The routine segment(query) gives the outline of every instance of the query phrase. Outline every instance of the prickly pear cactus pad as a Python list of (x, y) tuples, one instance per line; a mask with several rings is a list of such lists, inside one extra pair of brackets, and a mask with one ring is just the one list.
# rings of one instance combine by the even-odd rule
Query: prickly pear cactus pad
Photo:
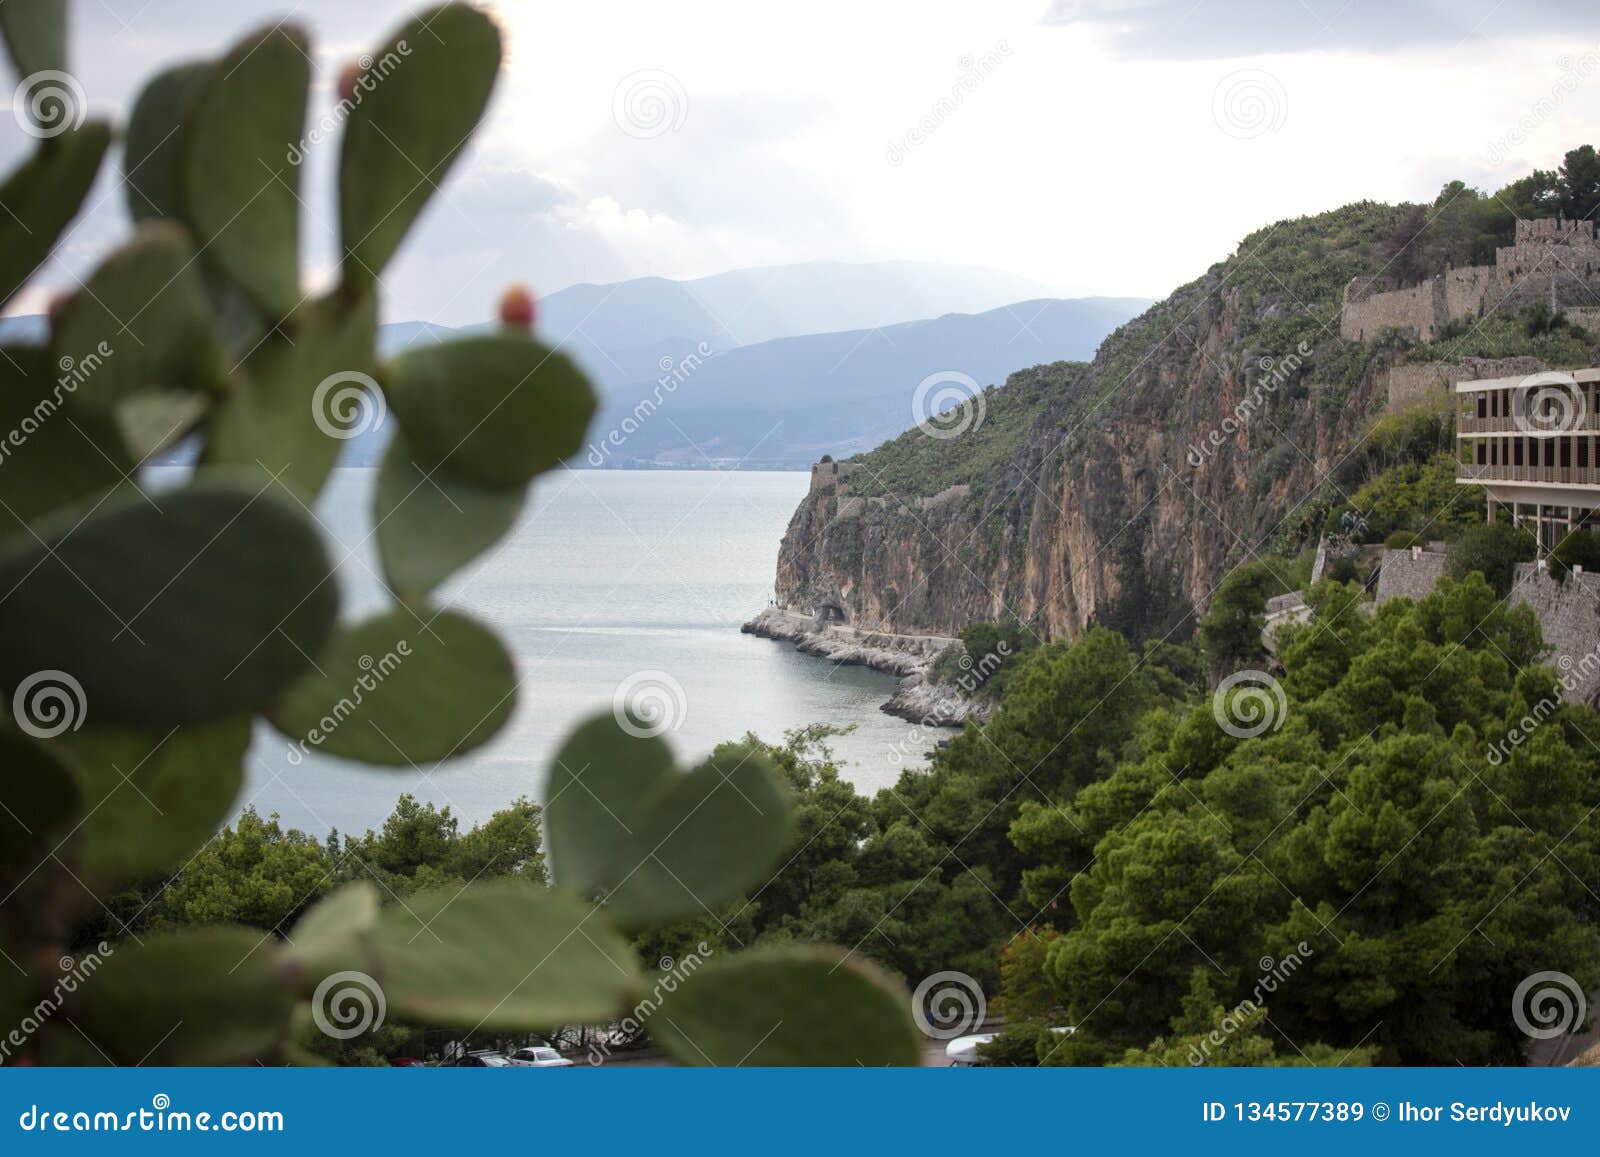
[[(794, 831), (788, 791), (764, 756), (744, 748), (683, 769), (667, 746), (606, 713), (575, 731), (549, 768), (525, 766), (525, 796), (543, 795), (553, 870), (395, 895), (377, 871), (267, 929), (215, 918), (139, 936), (127, 921), (140, 887), (177, 885), (238, 807), (253, 743), (288, 746), (292, 775), (317, 775), (313, 753), (385, 770), (402, 786), (499, 737), (518, 702), (518, 663), (494, 627), (440, 603), (443, 585), (512, 530), (535, 482), (582, 447), (597, 397), (577, 365), (533, 336), (531, 295), (508, 293), (499, 330), (385, 359), (375, 347), (384, 276), (493, 106), (503, 41), (492, 15), (462, 2), (418, 12), (335, 77), (319, 76), (313, 31), (285, 20), (156, 75), (136, 94), (123, 127), (88, 118), (71, 64), (67, 0), (0, 0), (0, 30), (16, 82), (66, 78), (17, 113), (33, 151), (0, 182), (0, 301), (28, 289), (82, 209), (108, 155), (119, 155), (127, 234), (51, 305), (43, 339), (0, 347), (0, 956), (0, 1022), (36, 1025), (0, 1062), (37, 1064), (322, 1064), (307, 1039), (354, 1039), (330, 987), (356, 977), (367, 1001), (397, 1025), (465, 1033), (610, 1023), (636, 1014), (672, 1055), (688, 1063), (914, 1064), (917, 1040), (904, 991), (842, 950), (815, 948), (726, 955), (665, 1001), (651, 1000), (633, 937), (753, 897), (772, 876)], [(356, 614), (341, 603), (341, 554), (314, 509), (360, 412), (390, 416), (369, 528), (388, 605)], [(302, 166), (313, 85), (337, 94), (337, 259), (318, 283), (302, 261), (302, 235), (315, 211)], [(57, 975), (90, 928), (106, 929), (91, 970), (63, 994)], [(193, 449), (194, 469), (155, 481), (150, 456), (180, 444)], [(829, 1006), (850, 1032), (801, 1032)], [(47, 993), (57, 1016), (33, 1017)]]

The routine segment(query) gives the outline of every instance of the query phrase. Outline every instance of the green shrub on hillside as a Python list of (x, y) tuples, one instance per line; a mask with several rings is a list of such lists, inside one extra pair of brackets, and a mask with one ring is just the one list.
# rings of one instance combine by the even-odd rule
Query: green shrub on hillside
[(1414, 344), (1407, 352), (1404, 360), (1409, 363), (1434, 362), (1453, 362), (1470, 357), (1488, 358), (1535, 357), (1553, 367), (1576, 368), (1590, 365), (1600, 358), (1600, 339), (1579, 327), (1567, 325), (1551, 328), (1547, 317), (1542, 319), (1530, 310), (1517, 315), (1495, 313), (1467, 324), (1461, 332), (1452, 336), (1441, 336), (1430, 342)]
[(1481, 574), (1499, 596), (1504, 597), (1510, 592), (1516, 564), (1531, 561), (1536, 557), (1537, 545), (1531, 532), (1505, 522), (1495, 522), (1471, 526), (1462, 531), (1451, 544), (1447, 553), (1446, 571), (1452, 578), (1463, 579), (1474, 573)]
[(973, 409), (971, 428), (951, 438), (933, 437), (917, 426), (855, 460), (861, 466), (848, 480), (850, 495), (915, 497), (933, 495), (953, 485), (966, 484), (982, 490), (990, 480), (1013, 463), (1031, 427), (1052, 401), (1070, 397), (1087, 372), (1084, 363), (1059, 362), (1014, 372), (1002, 387), (990, 387), (983, 392), (980, 411)]
[(1600, 532), (1592, 530), (1579, 530), (1565, 536), (1550, 553), (1548, 566), (1552, 575), (1564, 580), (1575, 566), (1582, 567), (1585, 572), (1600, 572)]
[(1349, 504), (1365, 521), (1364, 541), (1381, 542), (1397, 531), (1408, 531), (1425, 539), (1453, 537), (1465, 528), (1483, 523), (1485, 506), (1483, 492), (1480, 487), (1459, 485), (1456, 481), (1457, 462), (1453, 454), (1445, 451), (1423, 462), (1405, 462), (1389, 468), (1350, 495)]

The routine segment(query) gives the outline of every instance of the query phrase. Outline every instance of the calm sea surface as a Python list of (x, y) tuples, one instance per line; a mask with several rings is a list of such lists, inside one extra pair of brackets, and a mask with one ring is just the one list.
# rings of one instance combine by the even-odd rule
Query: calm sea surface
[[(546, 765), (568, 731), (592, 713), (609, 710), (619, 686), (632, 679), (638, 694), (656, 694), (678, 722), (666, 736), (686, 761), (748, 731), (775, 742), (789, 729), (816, 722), (857, 725), (856, 733), (833, 741), (850, 779), (866, 793), (893, 782), (903, 763), (921, 764), (927, 734), (878, 710), (897, 682), (890, 676), (797, 653), (791, 646), (740, 634), (738, 627), (770, 600), (779, 539), (808, 484), (805, 473), (560, 471), (539, 481), (520, 526), (492, 554), (453, 579), (440, 598), (493, 624), (514, 654), (521, 682), (515, 715), (494, 741), (461, 759), (426, 770), (381, 771), (314, 754), (292, 767), (285, 739), (262, 725), (251, 749), (246, 789), (240, 802), (319, 836), (331, 828), (359, 832), (382, 821), (402, 791), (450, 807), (467, 821), (478, 821), (521, 794), (542, 798)], [(346, 618), (363, 617), (385, 606), (373, 542), (367, 542), (374, 469), (338, 469), (318, 506), (326, 528), (351, 556), (340, 568)]]

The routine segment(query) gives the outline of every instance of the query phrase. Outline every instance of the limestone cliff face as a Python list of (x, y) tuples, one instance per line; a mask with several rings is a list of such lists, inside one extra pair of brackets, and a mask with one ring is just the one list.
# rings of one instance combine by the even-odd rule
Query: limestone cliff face
[(1231, 258), (1110, 337), (1086, 373), (1076, 373), (1043, 407), (1005, 460), (964, 484), (931, 496), (905, 492), (876, 451), (839, 484), (815, 485), (794, 515), (783, 541), (775, 586), (780, 603), (804, 609), (835, 600), (851, 624), (894, 632), (954, 634), (969, 622), (1015, 615), (1036, 621), (1048, 637), (1074, 637), (1092, 622), (1159, 636), (1195, 608), (1203, 609), (1227, 569), (1281, 535), (1314, 542), (1325, 506), (1309, 500), (1320, 491), (1353, 489), (1359, 480), (1341, 474), (1341, 461), (1385, 402), (1384, 357), (1339, 336), (1338, 298), (1345, 279), (1366, 266), (1388, 219), (1376, 213), (1351, 242), (1310, 271), (1272, 269), (1273, 277), (1243, 277), (1260, 255)]

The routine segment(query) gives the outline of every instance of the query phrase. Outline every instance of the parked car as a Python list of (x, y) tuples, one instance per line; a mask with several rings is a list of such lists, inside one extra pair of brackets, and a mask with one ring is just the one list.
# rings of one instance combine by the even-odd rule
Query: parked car
[[(959, 1037), (950, 1041), (946, 1048), (946, 1056), (951, 1066), (962, 1067), (978, 1066), (983, 1063), (978, 1051), (980, 1045), (989, 1043), (996, 1039), (999, 1033), (987, 1033)], [(1066, 1037), (1075, 1033), (1075, 1026), (1052, 1027), (1049, 1031), (1057, 1037)]]
[(513, 1062), (500, 1053), (490, 1050), (478, 1050), (459, 1058), (451, 1063), (453, 1067), (511, 1067)]
[(568, 1067), (574, 1065), (573, 1061), (562, 1056), (553, 1048), (541, 1046), (520, 1048), (509, 1055), (509, 1063), (514, 1066), (523, 1067)]
[(979, 1045), (992, 1042), (998, 1034), (994, 1033), (961, 1036), (950, 1041), (946, 1047), (946, 1056), (951, 1066), (974, 1066), (979, 1064), (980, 1058), (977, 1050)]

